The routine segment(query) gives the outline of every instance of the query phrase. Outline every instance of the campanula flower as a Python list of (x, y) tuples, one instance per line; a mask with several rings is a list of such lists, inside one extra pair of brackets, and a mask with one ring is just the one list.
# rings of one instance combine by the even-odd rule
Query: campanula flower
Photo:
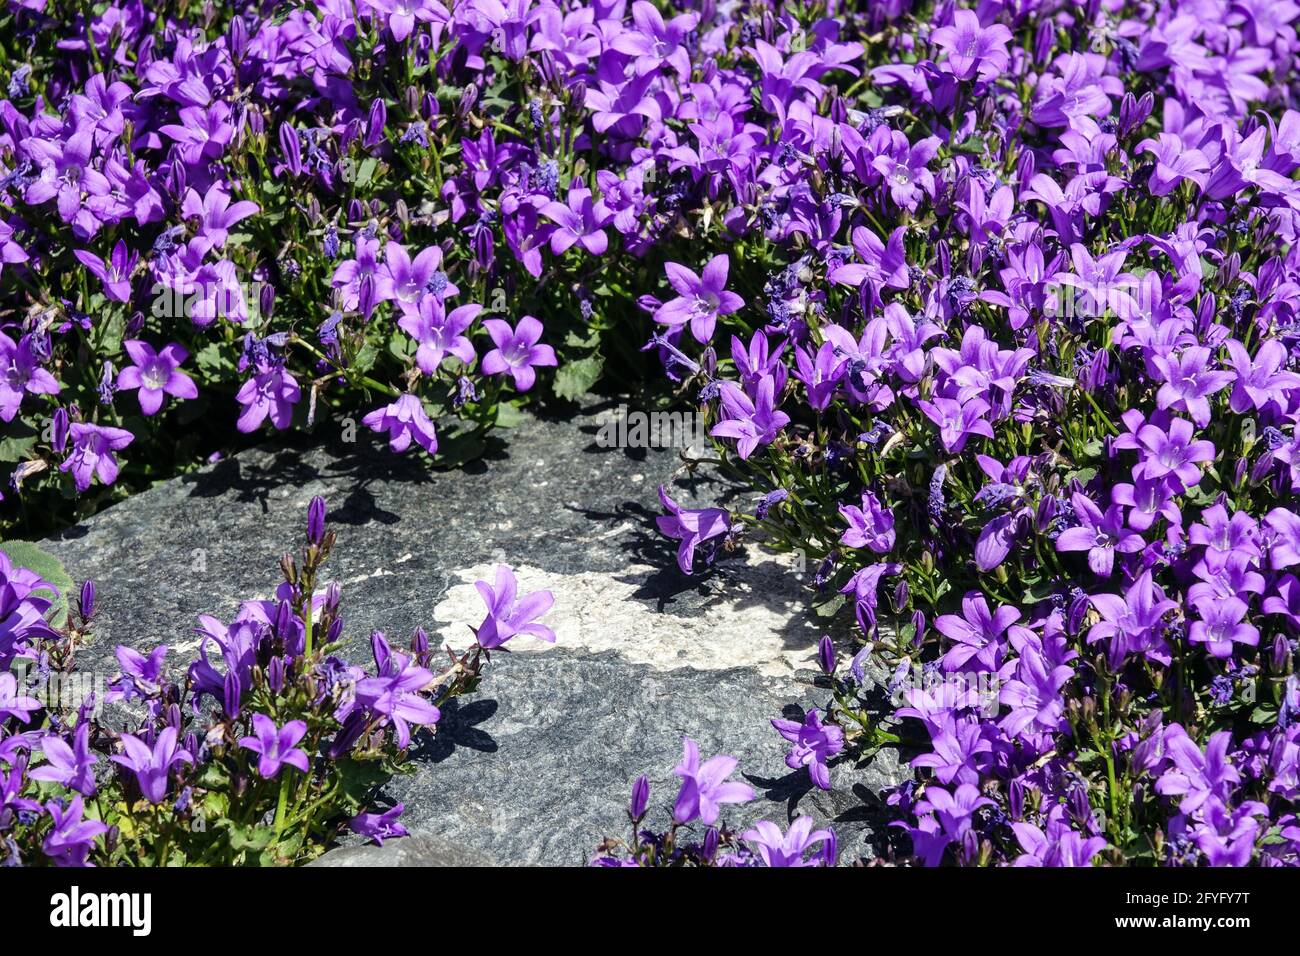
[(389, 405), (366, 414), (362, 420), (367, 427), (378, 433), (387, 432), (389, 437), (389, 448), (395, 452), (404, 452), (413, 440), (430, 455), (436, 454), (438, 447), (435, 425), (428, 417), (419, 399), (414, 394), (404, 393)]
[(481, 366), (482, 372), (487, 375), (509, 374), (519, 392), (526, 392), (534, 386), (536, 376), (535, 367), (557, 366), (557, 360), (553, 347), (539, 341), (544, 330), (542, 323), (532, 316), (523, 315), (513, 330), (505, 320), (487, 319), (482, 323), (496, 347), (484, 356)]
[(475, 631), (477, 643), (486, 650), (502, 646), (516, 634), (527, 634), (549, 643), (555, 643), (556, 635), (549, 627), (535, 622), (553, 606), (554, 598), (550, 591), (544, 590), (519, 597), (517, 593), (517, 583), (512, 569), (505, 565), (497, 565), (494, 584), (476, 580), (475, 585), (487, 608), (487, 616)]
[(657, 517), (656, 522), (660, 532), (666, 536), (680, 541), (677, 556), (678, 565), (684, 574), (691, 574), (694, 568), (695, 550), (707, 542), (727, 535), (731, 529), (731, 520), (728, 512), (718, 508), (690, 509), (683, 508), (672, 499), (662, 485), (658, 488), (660, 501), (669, 514)]
[(794, 770), (806, 766), (814, 783), (823, 790), (830, 790), (830, 779), (827, 761), (844, 749), (844, 735), (842, 729), (834, 724), (822, 724), (821, 713), (816, 709), (811, 709), (806, 713), (802, 723), (780, 718), (771, 720), (772, 726), (788, 741), (795, 745), (786, 756), (786, 765)]
[(701, 764), (698, 747), (688, 736), (683, 742), (684, 752), (682, 760), (673, 772), (683, 780), (672, 813), (676, 822), (683, 824), (699, 819), (705, 826), (713, 826), (717, 821), (723, 804), (747, 803), (754, 798), (754, 790), (746, 784), (727, 780), (739, 762), (732, 756), (715, 756)]
[(255, 736), (242, 737), (238, 745), (259, 755), (258, 774), (265, 779), (276, 778), (285, 763), (307, 774), (311, 766), (306, 752), (296, 746), (306, 734), (307, 726), (302, 720), (291, 720), (279, 728), (270, 717), (256, 712), (251, 718)]
[(678, 296), (662, 304), (654, 313), (655, 321), (673, 328), (689, 324), (693, 336), (698, 342), (707, 344), (712, 339), (718, 318), (735, 312), (745, 304), (738, 294), (725, 290), (730, 260), (726, 254), (720, 254), (709, 260), (698, 275), (690, 269), (675, 262), (665, 263), (665, 270), (670, 284)]

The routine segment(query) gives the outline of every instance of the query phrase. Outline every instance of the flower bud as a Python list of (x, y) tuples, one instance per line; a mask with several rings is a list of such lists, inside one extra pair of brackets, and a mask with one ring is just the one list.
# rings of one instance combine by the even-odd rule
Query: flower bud
[(705, 860), (711, 861), (716, 854), (719, 842), (719, 833), (717, 827), (710, 827), (706, 832), (701, 849), (701, 853)]
[(264, 318), (269, 319), (273, 316), (275, 304), (275, 291), (273, 287), (270, 283), (263, 283), (260, 288), (259, 293), (259, 306), (260, 313)]
[(457, 115), (462, 120), (468, 117), (478, 100), (478, 88), (472, 84), (466, 86), (463, 91), (457, 105)]
[(69, 431), (69, 414), (62, 406), (55, 410), (52, 421), (51, 438), (51, 444), (55, 451), (62, 452), (66, 447)]
[(302, 173), (301, 149), (296, 129), (288, 123), (282, 123), (279, 132), (279, 140), (287, 169), (295, 177)]
[(86, 580), (81, 587), (79, 603), (79, 613), (83, 622), (89, 622), (95, 613), (96, 595), (96, 587), (93, 581)]
[(371, 103), (367, 119), (363, 144), (367, 148), (372, 148), (383, 142), (387, 115), (386, 105), (380, 97)]
[(829, 636), (823, 635), (819, 641), (818, 656), (820, 665), (824, 673), (829, 676), (834, 673), (836, 666), (836, 656), (833, 643)]
[(242, 61), (247, 50), (248, 40), (247, 26), (242, 16), (236, 15), (232, 19), (227, 32), (227, 45), (231, 59), (237, 64)]
[(1291, 648), (1287, 639), (1283, 635), (1279, 634), (1273, 639), (1271, 659), (1273, 671), (1278, 674), (1286, 674), (1291, 657)]
[(307, 537), (310, 544), (321, 545), (325, 532), (325, 523), (327, 506), (324, 498), (318, 495), (313, 497), (309, 505), (308, 514)]
[(643, 774), (637, 778), (633, 786), (628, 811), (632, 821), (638, 821), (645, 815), (648, 803), (649, 791), (649, 785), (647, 777)]
[(284, 686), (285, 676), (285, 669), (284, 658), (277, 656), (273, 657), (268, 665), (266, 675), (267, 682), (272, 692), (278, 695), (282, 690)]

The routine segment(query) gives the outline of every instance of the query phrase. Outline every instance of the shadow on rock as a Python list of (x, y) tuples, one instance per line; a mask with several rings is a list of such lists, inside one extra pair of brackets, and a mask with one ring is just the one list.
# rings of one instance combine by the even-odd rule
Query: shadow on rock
[(498, 744), (490, 734), (478, 727), (495, 715), (499, 705), (495, 699), (478, 699), (468, 702), (455, 697), (440, 708), (442, 713), (435, 733), (422, 735), (412, 752), (412, 758), (422, 762), (439, 763), (447, 759), (460, 747), (487, 754), (498, 752)]

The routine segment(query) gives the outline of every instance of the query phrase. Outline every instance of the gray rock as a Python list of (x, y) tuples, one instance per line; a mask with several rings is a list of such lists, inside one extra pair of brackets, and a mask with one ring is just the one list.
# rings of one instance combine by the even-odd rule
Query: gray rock
[(491, 860), (454, 843), (449, 843), (427, 835), (416, 833), (408, 837), (386, 841), (382, 846), (368, 845), (354, 845), (335, 848), (306, 865), (316, 867), (480, 867), (496, 865)]
[[(241, 600), (270, 597), (279, 581), (278, 556), (301, 548), (307, 503), (316, 493), (326, 497), (339, 542), (326, 576), (341, 583), (351, 659), (368, 662), (368, 634), (377, 628), (402, 645), (417, 624), (453, 647), (466, 646), (484, 611), (472, 584), (503, 561), (515, 567), (522, 591), (550, 588), (557, 602), (547, 620), (560, 636), (554, 647), (524, 637), (493, 658), (478, 694), (451, 703), (436, 733), (420, 740), (416, 772), (393, 781), (391, 795), (406, 804), (404, 823), (433, 846), (509, 864), (582, 863), (604, 836), (624, 833), (627, 792), (638, 773), (648, 773), (658, 814), (671, 804), (683, 734), (695, 738), (703, 755), (733, 753), (761, 799), (725, 814), (733, 828), (763, 817), (784, 822), (802, 812), (835, 824), (845, 856), (868, 854), (877, 792), (898, 776), (891, 756), (864, 767), (835, 766), (836, 790), (824, 795), (784, 765), (785, 744), (767, 723), (771, 717), (827, 702), (829, 692), (816, 686), (813, 661), (819, 625), (804, 615), (806, 585), (795, 563), (750, 545), (722, 557), (708, 573), (687, 578), (676, 567), (673, 544), (655, 532), (656, 488), (684, 470), (676, 451), (604, 449), (595, 442), (600, 410), (588, 405), (573, 422), (530, 418), (492, 441), (486, 458), (457, 471), (431, 471), (425, 462), (391, 454), (363, 431), (355, 444), (329, 447), (288, 438), (145, 491), (46, 543), (76, 579), (93, 578), (99, 585), (98, 641), (81, 656), (81, 665), (113, 673), (112, 647), (119, 642), (145, 649), (166, 641), (177, 666), (198, 646), (191, 627), (200, 612), (230, 620)], [(682, 502), (737, 501), (737, 490), (698, 470), (672, 486)], [(418, 860), (426, 853), (414, 844), (383, 859)]]

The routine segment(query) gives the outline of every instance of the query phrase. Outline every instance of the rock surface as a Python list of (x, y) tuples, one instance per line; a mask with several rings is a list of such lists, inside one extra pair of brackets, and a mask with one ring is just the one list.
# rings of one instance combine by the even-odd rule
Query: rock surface
[[(323, 494), (340, 541), (326, 576), (341, 583), (352, 658), (368, 659), (367, 635), (376, 628), (401, 645), (418, 624), (454, 647), (466, 645), (484, 610), (471, 584), (503, 561), (515, 567), (522, 590), (551, 589), (557, 601), (547, 621), (560, 637), (555, 647), (524, 637), (493, 658), (480, 691), (447, 707), (437, 733), (420, 743), (416, 773), (393, 781), (391, 796), (406, 803), (405, 825), (424, 842), (372, 850), (347, 849), (347, 865), (480, 861), (513, 864), (581, 864), (603, 836), (623, 833), (629, 784), (643, 771), (652, 779), (652, 808), (670, 807), (683, 734), (695, 738), (703, 755), (733, 753), (760, 799), (725, 815), (734, 828), (765, 816), (783, 823), (800, 812), (834, 822), (845, 857), (867, 852), (875, 793), (893, 779), (897, 767), (885, 756), (864, 770), (838, 765), (830, 794), (810, 789), (806, 772), (790, 773), (783, 761), (785, 745), (767, 722), (785, 710), (824, 704), (829, 693), (813, 685), (817, 624), (805, 616), (802, 578), (790, 561), (748, 547), (723, 557), (709, 573), (688, 579), (678, 571), (672, 545), (654, 531), (657, 486), (671, 481), (681, 462), (675, 450), (606, 449), (596, 442), (601, 410), (588, 405), (575, 420), (555, 422), (529, 417), (494, 442), (485, 458), (459, 471), (431, 471), (424, 462), (391, 454), (363, 432), (354, 444), (329, 447), (290, 440), (259, 448), (142, 493), (45, 543), (76, 579), (93, 578), (99, 585), (98, 641), (85, 666), (115, 671), (110, 649), (119, 642), (145, 649), (166, 641), (175, 663), (198, 647), (191, 628), (200, 612), (230, 620), (241, 600), (269, 597), (279, 581), (278, 555), (300, 547), (308, 500)], [(682, 503), (734, 500), (734, 490), (698, 472), (673, 486)]]

